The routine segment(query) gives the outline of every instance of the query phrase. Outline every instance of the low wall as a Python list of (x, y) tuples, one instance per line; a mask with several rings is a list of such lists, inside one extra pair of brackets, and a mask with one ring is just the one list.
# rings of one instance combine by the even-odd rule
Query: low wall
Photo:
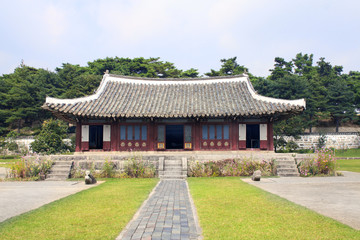
[(352, 132), (350, 133), (327, 133), (323, 134), (315, 133), (301, 135), (299, 139), (295, 139), (292, 137), (288, 137), (288, 136), (284, 138), (287, 142), (288, 141), (292, 140), (298, 144), (300, 149), (305, 149), (316, 148), (318, 145), (319, 139), (322, 135), (325, 136), (325, 147), (338, 149), (342, 149), (359, 148), (360, 146), (360, 134), (357, 132)]

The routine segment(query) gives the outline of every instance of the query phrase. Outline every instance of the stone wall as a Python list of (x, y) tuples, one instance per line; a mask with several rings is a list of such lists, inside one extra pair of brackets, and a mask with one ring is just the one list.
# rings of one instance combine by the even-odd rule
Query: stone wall
[(342, 149), (356, 148), (360, 148), (360, 134), (357, 132), (349, 132), (345, 133), (326, 133), (321, 135), (321, 134), (318, 133), (306, 134), (300, 136), (300, 139), (295, 139), (292, 137), (285, 137), (285, 140), (288, 141), (292, 140), (298, 144), (300, 149), (306, 149), (313, 148), (318, 146), (319, 138), (323, 135), (324, 137), (325, 135), (325, 146), (329, 148)]

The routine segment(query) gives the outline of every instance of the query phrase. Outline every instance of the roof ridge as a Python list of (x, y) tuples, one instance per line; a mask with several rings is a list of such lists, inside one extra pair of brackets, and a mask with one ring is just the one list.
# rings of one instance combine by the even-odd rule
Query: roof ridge
[(227, 79), (243, 77), (248, 77), (248, 75), (246, 74), (231, 75), (223, 76), (207, 77), (189, 78), (153, 78), (141, 77), (125, 75), (109, 74), (107, 74), (108, 76), (118, 78), (124, 78), (136, 80), (145, 80), (164, 81), (191, 81), (208, 80)]

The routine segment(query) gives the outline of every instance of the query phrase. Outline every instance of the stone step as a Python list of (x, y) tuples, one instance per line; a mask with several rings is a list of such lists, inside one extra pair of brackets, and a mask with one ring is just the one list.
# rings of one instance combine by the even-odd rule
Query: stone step
[(57, 161), (52, 165), (57, 166), (69, 166), (69, 168), (72, 164), (72, 161)]
[(71, 165), (66, 166), (64, 165), (53, 165), (51, 169), (54, 170), (68, 170), (69, 171), (71, 167)]
[(295, 161), (293, 159), (290, 159), (286, 160), (276, 161), (277, 164), (295, 164)]
[(68, 178), (60, 177), (50, 177), (52, 176), (48, 177), (44, 180), (47, 181), (63, 181), (67, 179)]
[(162, 175), (182, 175), (182, 171), (164, 171), (163, 170)]
[(277, 165), (276, 168), (279, 169), (290, 168), (297, 169), (296, 165), (292, 164), (293, 165)]
[(182, 165), (182, 161), (178, 161), (180, 162), (165, 162), (164, 165), (167, 166), (181, 166)]
[(281, 173), (283, 174), (278, 174), (278, 176), (283, 177), (299, 177), (299, 173)]
[(62, 175), (67, 176), (69, 175), (70, 170), (51, 170), (50, 174)]
[(182, 170), (182, 166), (172, 166), (166, 165), (168, 166), (165, 166), (164, 170), (167, 171), (177, 170), (181, 171)]
[(70, 173), (51, 173), (47, 176), (50, 177), (66, 177), (67, 178), (69, 174)]
[(277, 169), (277, 172), (298, 172), (298, 169), (296, 168), (284, 168), (280, 169)]
[(170, 180), (175, 179), (186, 179), (186, 176), (160, 176), (160, 179)]

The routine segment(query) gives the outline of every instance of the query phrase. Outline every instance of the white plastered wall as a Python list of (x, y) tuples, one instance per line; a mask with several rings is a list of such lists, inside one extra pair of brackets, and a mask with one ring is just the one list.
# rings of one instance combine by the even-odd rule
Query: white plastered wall
[(246, 141), (246, 124), (239, 124), (239, 141)]
[(103, 130), (103, 140), (104, 142), (108, 142), (111, 141), (111, 125), (104, 125)]
[(81, 141), (84, 142), (89, 142), (89, 125), (82, 125), (81, 134)]
[(267, 140), (267, 124), (260, 124), (260, 140)]

